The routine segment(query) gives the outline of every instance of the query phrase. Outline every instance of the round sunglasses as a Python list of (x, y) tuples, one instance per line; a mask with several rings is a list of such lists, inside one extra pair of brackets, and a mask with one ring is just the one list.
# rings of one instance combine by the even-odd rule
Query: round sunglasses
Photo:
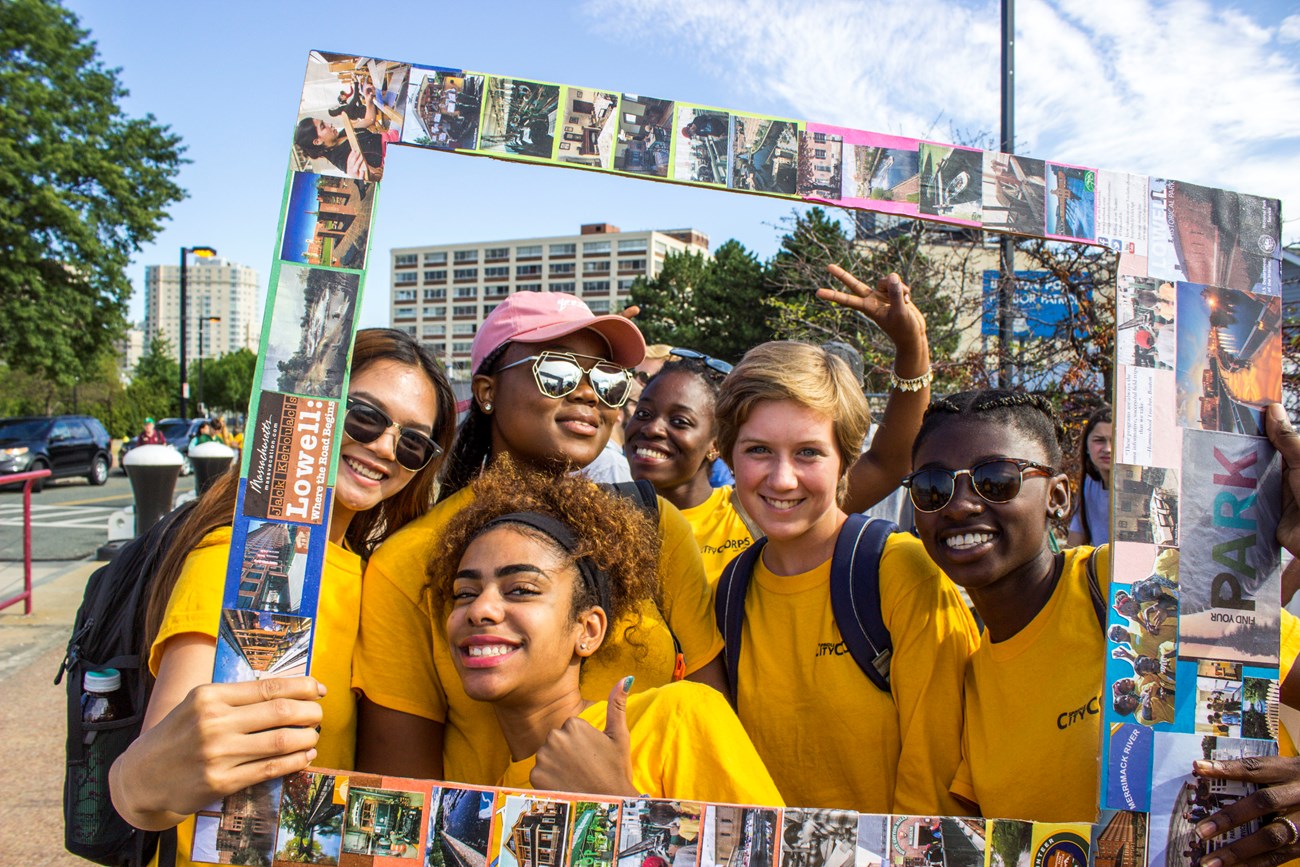
[[(597, 398), (610, 408), (618, 408), (626, 404), (631, 390), (632, 374), (630, 370), (607, 360), (565, 352), (544, 351), (537, 355), (529, 356), (499, 368), (498, 373), (530, 363), (537, 387), (542, 394), (555, 399), (561, 399), (574, 392), (586, 375)], [(578, 359), (585, 359), (595, 363), (584, 368)]]
[(1053, 468), (1024, 459), (994, 458), (977, 463), (968, 469), (954, 470), (939, 468), (926, 468), (911, 473), (902, 480), (902, 485), (909, 489), (911, 500), (916, 510), (927, 513), (937, 512), (948, 505), (955, 493), (956, 479), (963, 475), (969, 476), (974, 490), (985, 501), (997, 504), (1007, 503), (1019, 494), (1024, 478), (1028, 475), (1054, 476), (1057, 472)]
[(383, 411), (358, 399), (348, 398), (343, 425), (344, 432), (353, 440), (362, 444), (371, 444), (393, 427), (398, 433), (394, 449), (394, 455), (398, 464), (407, 470), (418, 471), (443, 452), (442, 447), (422, 432), (405, 427), (395, 422)]

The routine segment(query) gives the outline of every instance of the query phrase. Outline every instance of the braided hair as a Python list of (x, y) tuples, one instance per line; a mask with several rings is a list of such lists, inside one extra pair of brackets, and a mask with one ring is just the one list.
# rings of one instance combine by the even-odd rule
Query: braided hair
[[(467, 413), (457, 429), (454, 443), (444, 465), (438, 499), (441, 502), (468, 485), (481, 473), (491, 454), (492, 434), (492, 420), (471, 396)], [(498, 362), (510, 344), (509, 340), (484, 358), (476, 374), (492, 374)]]
[(703, 359), (674, 357), (662, 365), (660, 369), (649, 381), (647, 385), (662, 376), (677, 373), (688, 373), (698, 378), (705, 384), (716, 408), (717, 401), (722, 383), (726, 377), (726, 373), (709, 367)]
[(1038, 442), (1053, 467), (1059, 467), (1063, 454), (1061, 444), (1064, 438), (1064, 430), (1050, 402), (1042, 395), (1004, 389), (987, 389), (962, 392), (934, 400), (927, 410), (913, 444), (912, 454), (914, 458), (925, 440), (947, 422), (964, 418), (1005, 424)]

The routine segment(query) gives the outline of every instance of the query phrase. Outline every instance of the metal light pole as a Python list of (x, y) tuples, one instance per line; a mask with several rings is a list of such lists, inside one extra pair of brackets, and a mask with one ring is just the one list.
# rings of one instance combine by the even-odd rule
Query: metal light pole
[(198, 408), (200, 413), (206, 415), (206, 409), (204, 401), (204, 391), (203, 364), (205, 356), (204, 345), (204, 334), (206, 330), (206, 325), (210, 323), (218, 323), (223, 320), (218, 316), (208, 316), (202, 318), (199, 323), (199, 359), (197, 399)]
[(204, 246), (180, 247), (179, 315), (179, 355), (180, 373), (179, 414), (181, 418), (187, 418), (188, 381), (187, 372), (186, 331), (188, 309), (187, 304), (187, 269), (188, 255), (192, 253), (201, 258), (215, 257), (217, 251), (213, 247)]
[[(1011, 388), (1014, 369), (1010, 346), (1013, 337), (1015, 278), (1014, 237), (1005, 234), (1001, 242), (998, 288), (998, 316), (999, 388)], [(1014, 152), (1014, 0), (1002, 0), (1001, 103), (1001, 135), (1000, 150), (1007, 155)]]

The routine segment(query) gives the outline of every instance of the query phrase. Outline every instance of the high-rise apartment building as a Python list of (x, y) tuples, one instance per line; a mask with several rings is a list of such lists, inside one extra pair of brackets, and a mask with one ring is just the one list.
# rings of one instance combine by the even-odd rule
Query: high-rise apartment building
[(468, 380), (471, 344), (481, 322), (501, 300), (517, 291), (567, 292), (583, 299), (596, 314), (616, 312), (627, 305), (631, 286), (636, 277), (656, 277), (669, 254), (688, 251), (709, 255), (709, 237), (694, 229), (624, 231), (607, 224), (586, 224), (577, 235), (398, 248), (391, 251), (392, 282), (389, 318), (393, 326), (416, 336), (437, 354), (454, 380)]
[[(257, 351), (260, 338), (261, 304), (259, 299), (261, 284), (258, 272), (252, 268), (215, 257), (207, 258), (191, 257), (187, 276), (186, 360), (198, 360), (201, 336), (203, 357), (215, 358), (240, 348)], [(145, 269), (145, 345), (157, 335), (165, 337), (170, 344), (173, 357), (179, 357), (179, 265), (148, 265)]]

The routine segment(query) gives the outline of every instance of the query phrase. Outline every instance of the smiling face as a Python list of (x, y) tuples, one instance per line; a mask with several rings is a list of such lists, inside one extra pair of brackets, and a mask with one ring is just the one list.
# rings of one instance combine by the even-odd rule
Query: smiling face
[[(974, 491), (969, 476), (958, 476), (952, 499), (936, 513), (915, 512), (916, 527), (929, 555), (955, 583), (972, 591), (985, 589), (1004, 578), (1022, 571), (1038, 579), (1053, 557), (1047, 542), (1048, 513), (1069, 508), (1068, 482), (1063, 474), (1049, 477), (1025, 473), (1018, 495), (1006, 503), (990, 503)], [(954, 418), (925, 438), (914, 455), (914, 468), (968, 469), (983, 460), (999, 457), (1028, 460), (1047, 465), (1051, 462), (1040, 442), (1013, 426), (1001, 421)]]
[[(769, 550), (777, 559), (764, 555), (769, 568), (777, 569), (776, 559), (784, 560), (790, 552), (800, 552), (798, 573), (810, 569), (829, 557), (844, 516), (837, 504), (837, 489), (842, 467), (831, 418), (791, 400), (757, 402), (739, 428), (731, 459), (738, 493), (744, 507), (769, 540)], [(785, 569), (783, 574), (797, 574)]]
[(651, 480), (657, 489), (675, 488), (701, 478), (707, 488), (709, 467), (708, 454), (714, 447), (714, 395), (708, 386), (694, 373), (680, 371), (657, 376), (642, 392), (627, 428), (625, 450), (634, 478)]
[(554, 470), (569, 464), (581, 468), (595, 460), (606, 444), (620, 412), (598, 400), (588, 378), (584, 376), (576, 390), (561, 399), (549, 397), (538, 389), (530, 362), (504, 371), (504, 366), (548, 350), (609, 359), (609, 347), (598, 334), (585, 329), (555, 341), (544, 343), (512, 343), (496, 364), (499, 374), (475, 377), (475, 398), (480, 406), (492, 404), (492, 448), (494, 456), (507, 453), (520, 462), (540, 469)]
[(577, 688), (581, 659), (595, 652), (604, 636), (605, 619), (599, 608), (573, 614), (573, 596), (579, 572), (548, 539), (507, 524), (482, 533), (464, 550), (452, 590), (452, 607), (446, 621), (454, 662), (467, 693), (476, 700), (527, 707)]
[[(341, 524), (344, 530), (354, 514), (370, 509), (402, 490), (415, 477), (415, 472), (405, 469), (397, 461), (394, 451), (398, 431), (390, 428), (371, 443), (359, 443), (344, 434), (337, 471), (331, 526), (332, 539)], [(351, 376), (348, 395), (383, 411), (400, 426), (431, 435), (436, 415), (436, 393), (434, 385), (422, 369), (392, 360), (378, 360)], [(340, 418), (338, 430), (344, 429)]]

